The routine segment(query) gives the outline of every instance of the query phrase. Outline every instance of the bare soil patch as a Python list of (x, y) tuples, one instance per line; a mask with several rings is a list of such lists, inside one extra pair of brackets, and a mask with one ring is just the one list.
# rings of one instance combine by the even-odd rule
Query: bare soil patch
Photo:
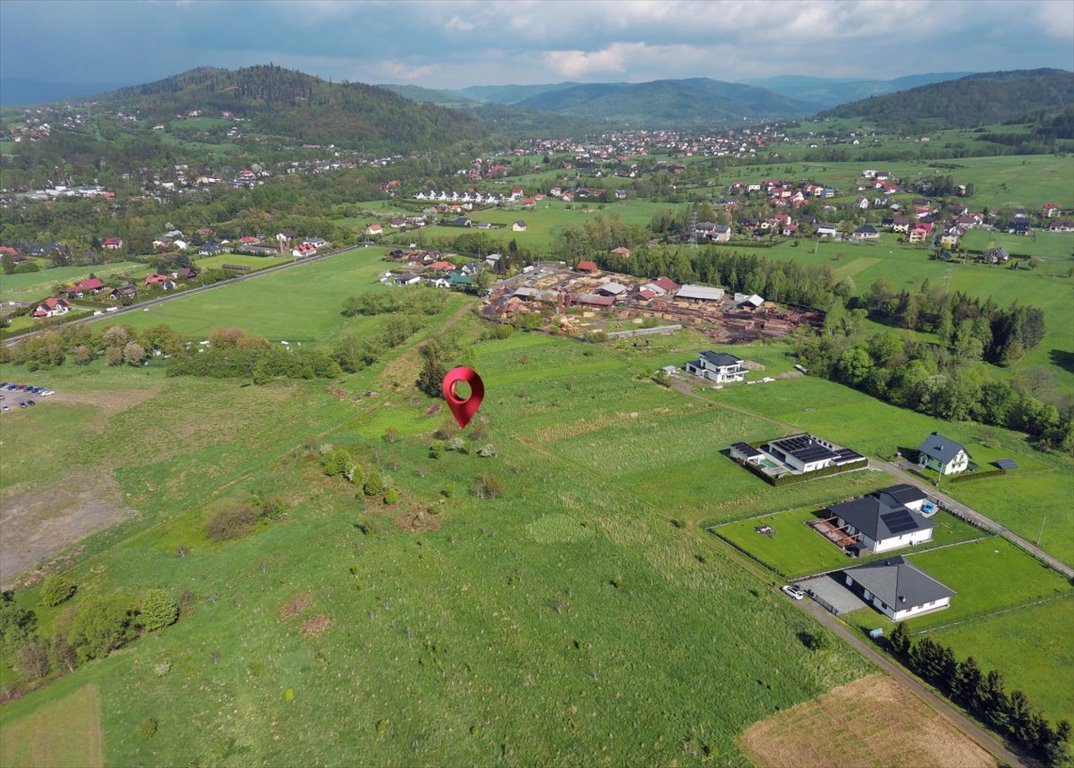
[(302, 632), (308, 637), (317, 637), (329, 628), (333, 623), (331, 618), (325, 615), (319, 615), (309, 619), (303, 623)]
[(399, 527), (411, 533), (424, 533), (438, 530), (442, 524), (439, 515), (433, 515), (422, 509), (409, 509), (396, 518), (396, 522)]
[(299, 614), (310, 608), (314, 603), (314, 596), (309, 593), (303, 593), (293, 597), (281, 606), (279, 613), (281, 619), (285, 619), (290, 618)]
[(67, 547), (96, 532), (137, 516), (137, 512), (127, 505), (111, 472), (104, 470), (97, 472), (83, 472), (67, 477), (60, 483), (0, 499), (0, 582), (5, 588), (11, 585), (17, 576), (42, 560), (57, 554)]
[(50, 400), (57, 403), (94, 406), (99, 410), (93, 424), (98, 429), (103, 428), (111, 416), (141, 403), (159, 394), (163, 388), (163, 384), (156, 384), (148, 387), (121, 389), (104, 389), (81, 392), (58, 391)]
[(912, 768), (926, 765), (938, 768), (995, 768), (996, 759), (887, 675), (875, 674), (835, 689), (827, 694), (754, 724), (741, 735), (740, 741), (746, 753), (758, 768), (827, 768), (834, 765), (843, 768), (871, 767)]

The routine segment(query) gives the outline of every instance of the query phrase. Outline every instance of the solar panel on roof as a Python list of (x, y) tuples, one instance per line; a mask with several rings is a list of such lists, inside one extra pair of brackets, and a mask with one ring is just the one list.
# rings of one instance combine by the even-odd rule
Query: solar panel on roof
[(882, 514), (881, 519), (887, 526), (891, 533), (896, 535), (916, 529), (918, 527), (909, 511), (905, 510), (898, 510), (898, 511)]

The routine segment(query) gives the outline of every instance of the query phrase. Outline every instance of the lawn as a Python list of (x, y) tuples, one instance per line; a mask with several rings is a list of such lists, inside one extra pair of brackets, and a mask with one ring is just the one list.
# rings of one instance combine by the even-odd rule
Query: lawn
[(250, 271), (255, 271), (285, 263), (289, 263), (294, 260), (289, 257), (263, 257), (240, 254), (222, 254), (195, 259), (194, 263), (195, 269), (219, 269), (227, 265), (250, 267)]
[[(796, 578), (858, 564), (896, 554), (917, 554), (931, 548), (982, 537), (986, 534), (946, 512), (940, 512), (931, 519), (936, 525), (931, 542), (913, 548), (852, 561), (834, 545), (806, 524), (817, 518), (815, 506), (804, 509), (738, 521), (714, 528), (712, 532), (744, 550), (785, 578)], [(756, 528), (763, 525), (773, 526), (776, 534), (771, 537), (757, 533)]]
[(1033, 232), (1029, 237), (981, 229), (970, 229), (962, 240), (962, 249), (969, 251), (983, 251), (990, 248), (999, 247), (1004, 249), (1014, 256), (1038, 256), (1048, 260), (1068, 262), (1074, 259), (1074, 233), (1046, 232)]
[(35, 272), (9, 275), (0, 273), (0, 298), (3, 302), (14, 301), (36, 301), (51, 295), (55, 285), (70, 283), (87, 277), (92, 273), (106, 281), (111, 277), (128, 273), (143, 276), (150, 271), (147, 265), (136, 262), (126, 261), (92, 266), (63, 267), (45, 269)]
[[(951, 647), (959, 659), (972, 655), (984, 670), (995, 668), (1002, 671), (1007, 680), (1008, 690), (1022, 690), (1030, 693), (1033, 702), (1055, 721), (1063, 719), (1074, 722), (1074, 642), (1074, 600), (1067, 598), (1027, 608), (950, 629), (928, 633), (933, 640)], [(1028, 627), (1048, 628), (1041, 631), (1027, 631)]]

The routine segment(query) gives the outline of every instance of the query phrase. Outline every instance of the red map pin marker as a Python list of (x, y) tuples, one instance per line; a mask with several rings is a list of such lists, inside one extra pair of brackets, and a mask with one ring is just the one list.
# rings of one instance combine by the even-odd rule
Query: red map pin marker
[[(483, 398), (484, 388), (482, 380), (475, 370), (460, 365), (448, 372), (443, 381), (442, 388), (442, 393), (460, 427), (464, 429), (477, 411)], [(466, 382), (470, 387), (471, 393), (469, 399), (462, 399), (455, 394), (455, 385), (461, 381)]]

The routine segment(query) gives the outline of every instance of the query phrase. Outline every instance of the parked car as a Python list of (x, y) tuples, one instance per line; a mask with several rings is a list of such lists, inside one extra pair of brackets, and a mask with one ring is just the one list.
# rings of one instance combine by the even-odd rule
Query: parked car
[(1, 410), (4, 412), (8, 411), (10, 410), (10, 406), (8, 405), (3, 405)]
[(26, 402), (20, 402), (19, 404), (20, 408), (27, 408), (27, 406)]
[(45, 389), (41, 394), (44, 398), (45, 397), (51, 396), (55, 394), (55, 392), (49, 389)]
[(805, 594), (803, 590), (796, 585), (790, 584), (782, 587), (782, 591), (795, 600), (800, 600), (804, 598)]

